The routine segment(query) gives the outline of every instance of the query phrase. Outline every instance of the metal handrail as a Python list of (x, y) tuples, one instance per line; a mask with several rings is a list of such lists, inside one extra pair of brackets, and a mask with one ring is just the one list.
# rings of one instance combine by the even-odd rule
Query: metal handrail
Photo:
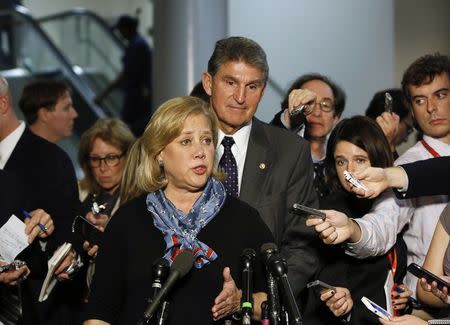
[(95, 96), (93, 92), (72, 69), (72, 66), (69, 61), (54, 44), (46, 33), (35, 19), (31, 15), (29, 10), (23, 6), (17, 5), (14, 9), (0, 10), (0, 16), (4, 16), (9, 15), (14, 16), (19, 16), (27, 22), (35, 30), (45, 43), (50, 51), (56, 56), (61, 63), (64, 75), (70, 82), (75, 87), (78, 89), (80, 94), (93, 110), (98, 117), (107, 117), (104, 112), (93, 100)]
[(54, 14), (48, 15), (37, 19), (38, 22), (41, 23), (59, 19), (63, 19), (68, 17), (77, 16), (86, 16), (94, 20), (100, 27), (106, 31), (108, 35), (112, 35), (110, 36), (119, 48), (124, 49), (125, 45), (117, 35), (111, 32), (110, 26), (105, 22), (103, 18), (91, 11), (84, 8), (79, 7), (73, 9)]

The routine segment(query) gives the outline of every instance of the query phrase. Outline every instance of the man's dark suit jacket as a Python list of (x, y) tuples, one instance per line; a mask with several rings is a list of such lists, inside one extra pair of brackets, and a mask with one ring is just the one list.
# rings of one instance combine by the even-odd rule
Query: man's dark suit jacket
[(450, 181), (450, 156), (434, 158), (407, 164), (401, 165), (407, 173), (409, 182), (408, 189), (405, 193), (395, 192), (399, 198), (408, 198), (420, 196), (437, 195), (449, 195)]
[(273, 234), (277, 244), (283, 255), (287, 259), (289, 271), (288, 276), (294, 291), (297, 294), (302, 290), (315, 271), (318, 263), (317, 257), (311, 244), (317, 237), (315, 233), (305, 225), (305, 219), (289, 212), (290, 208), (295, 202), (312, 207), (318, 207), (317, 197), (313, 187), (313, 168), (309, 145), (305, 140), (290, 132), (264, 123), (254, 118), (252, 124), (243, 174), (239, 198), (256, 208)]
[[(48, 241), (47, 246), (48, 258), (52, 254), (54, 249), (66, 240), (75, 243), (71, 234), (71, 222), (77, 214), (80, 208), (77, 183), (74, 169), (69, 157), (61, 148), (34, 134), (27, 127), (14, 149), (4, 168), (4, 170), (16, 176), (25, 188), (26, 196), (29, 201), (28, 205), (30, 210), (41, 208), (51, 215), (56, 229)], [(52, 317), (49, 313), (57, 310), (54, 304), (58, 304), (65, 301), (78, 299), (68, 291), (59, 295), (59, 291), (73, 284), (59, 284), (50, 297), (48, 302), (38, 304), (37, 300), (42, 282), (46, 272), (47, 265), (36, 265), (34, 262), (29, 279), (23, 283), (24, 320), (25, 324), (51, 324)]]

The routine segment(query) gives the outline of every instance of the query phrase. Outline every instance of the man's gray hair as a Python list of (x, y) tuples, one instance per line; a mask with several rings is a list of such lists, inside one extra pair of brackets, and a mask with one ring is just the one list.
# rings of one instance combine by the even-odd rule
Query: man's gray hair
[(216, 42), (214, 51), (208, 62), (208, 73), (214, 77), (221, 65), (231, 61), (242, 61), (249, 65), (258, 69), (263, 73), (263, 82), (266, 83), (269, 73), (269, 69), (265, 52), (259, 44), (252, 40), (244, 37), (227, 37), (229, 38), (222, 39)]
[(7, 80), (1, 74), (0, 77), (0, 96), (10, 95), (9, 94), (9, 86)]

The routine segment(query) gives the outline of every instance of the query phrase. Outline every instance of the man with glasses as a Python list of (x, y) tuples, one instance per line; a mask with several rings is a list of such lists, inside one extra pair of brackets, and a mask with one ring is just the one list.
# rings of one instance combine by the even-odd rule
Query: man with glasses
[(29, 127), (33, 133), (51, 142), (56, 143), (59, 141), (71, 136), (73, 130), (74, 122), (78, 115), (73, 105), (70, 90), (64, 82), (55, 80), (47, 80), (43, 79), (32, 82), (25, 86), (19, 101), (19, 106), (24, 116)]
[[(277, 113), (271, 123), (274, 125), (292, 130), (306, 138), (310, 142), (311, 154), (314, 165), (314, 187), (320, 199), (327, 195), (328, 192), (324, 177), (324, 160), (326, 153), (327, 140), (333, 128), (339, 120), (345, 107), (346, 96), (343, 90), (336, 84), (327, 77), (319, 74), (308, 74), (299, 77), (291, 86), (281, 104), (282, 111)], [(297, 107), (288, 104), (307, 91), (313, 91), (317, 96), (316, 103), (310, 103), (308, 108), (305, 108), (306, 118), (306, 127), (304, 127), (305, 118), (304, 114), (299, 114), (292, 117), (292, 113)]]

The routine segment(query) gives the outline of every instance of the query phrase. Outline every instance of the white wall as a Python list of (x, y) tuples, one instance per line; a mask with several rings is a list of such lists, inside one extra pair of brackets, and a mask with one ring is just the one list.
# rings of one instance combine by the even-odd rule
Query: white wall
[[(344, 116), (363, 113), (373, 93), (382, 88), (393, 86), (394, 50), (394, 33), (393, 2), (389, 0), (366, 1), (356, 0), (341, 0), (337, 1), (321, 0), (310, 1), (304, 0), (280, 0), (275, 2), (270, 0), (229, 0), (229, 35), (243, 35), (255, 39), (267, 52), (270, 69), (270, 75), (282, 88), (287, 89), (295, 78), (305, 73), (316, 72), (328, 75), (345, 89), (348, 99)], [(279, 109), (280, 97), (269, 90), (261, 104), (257, 115), (267, 122)]]

